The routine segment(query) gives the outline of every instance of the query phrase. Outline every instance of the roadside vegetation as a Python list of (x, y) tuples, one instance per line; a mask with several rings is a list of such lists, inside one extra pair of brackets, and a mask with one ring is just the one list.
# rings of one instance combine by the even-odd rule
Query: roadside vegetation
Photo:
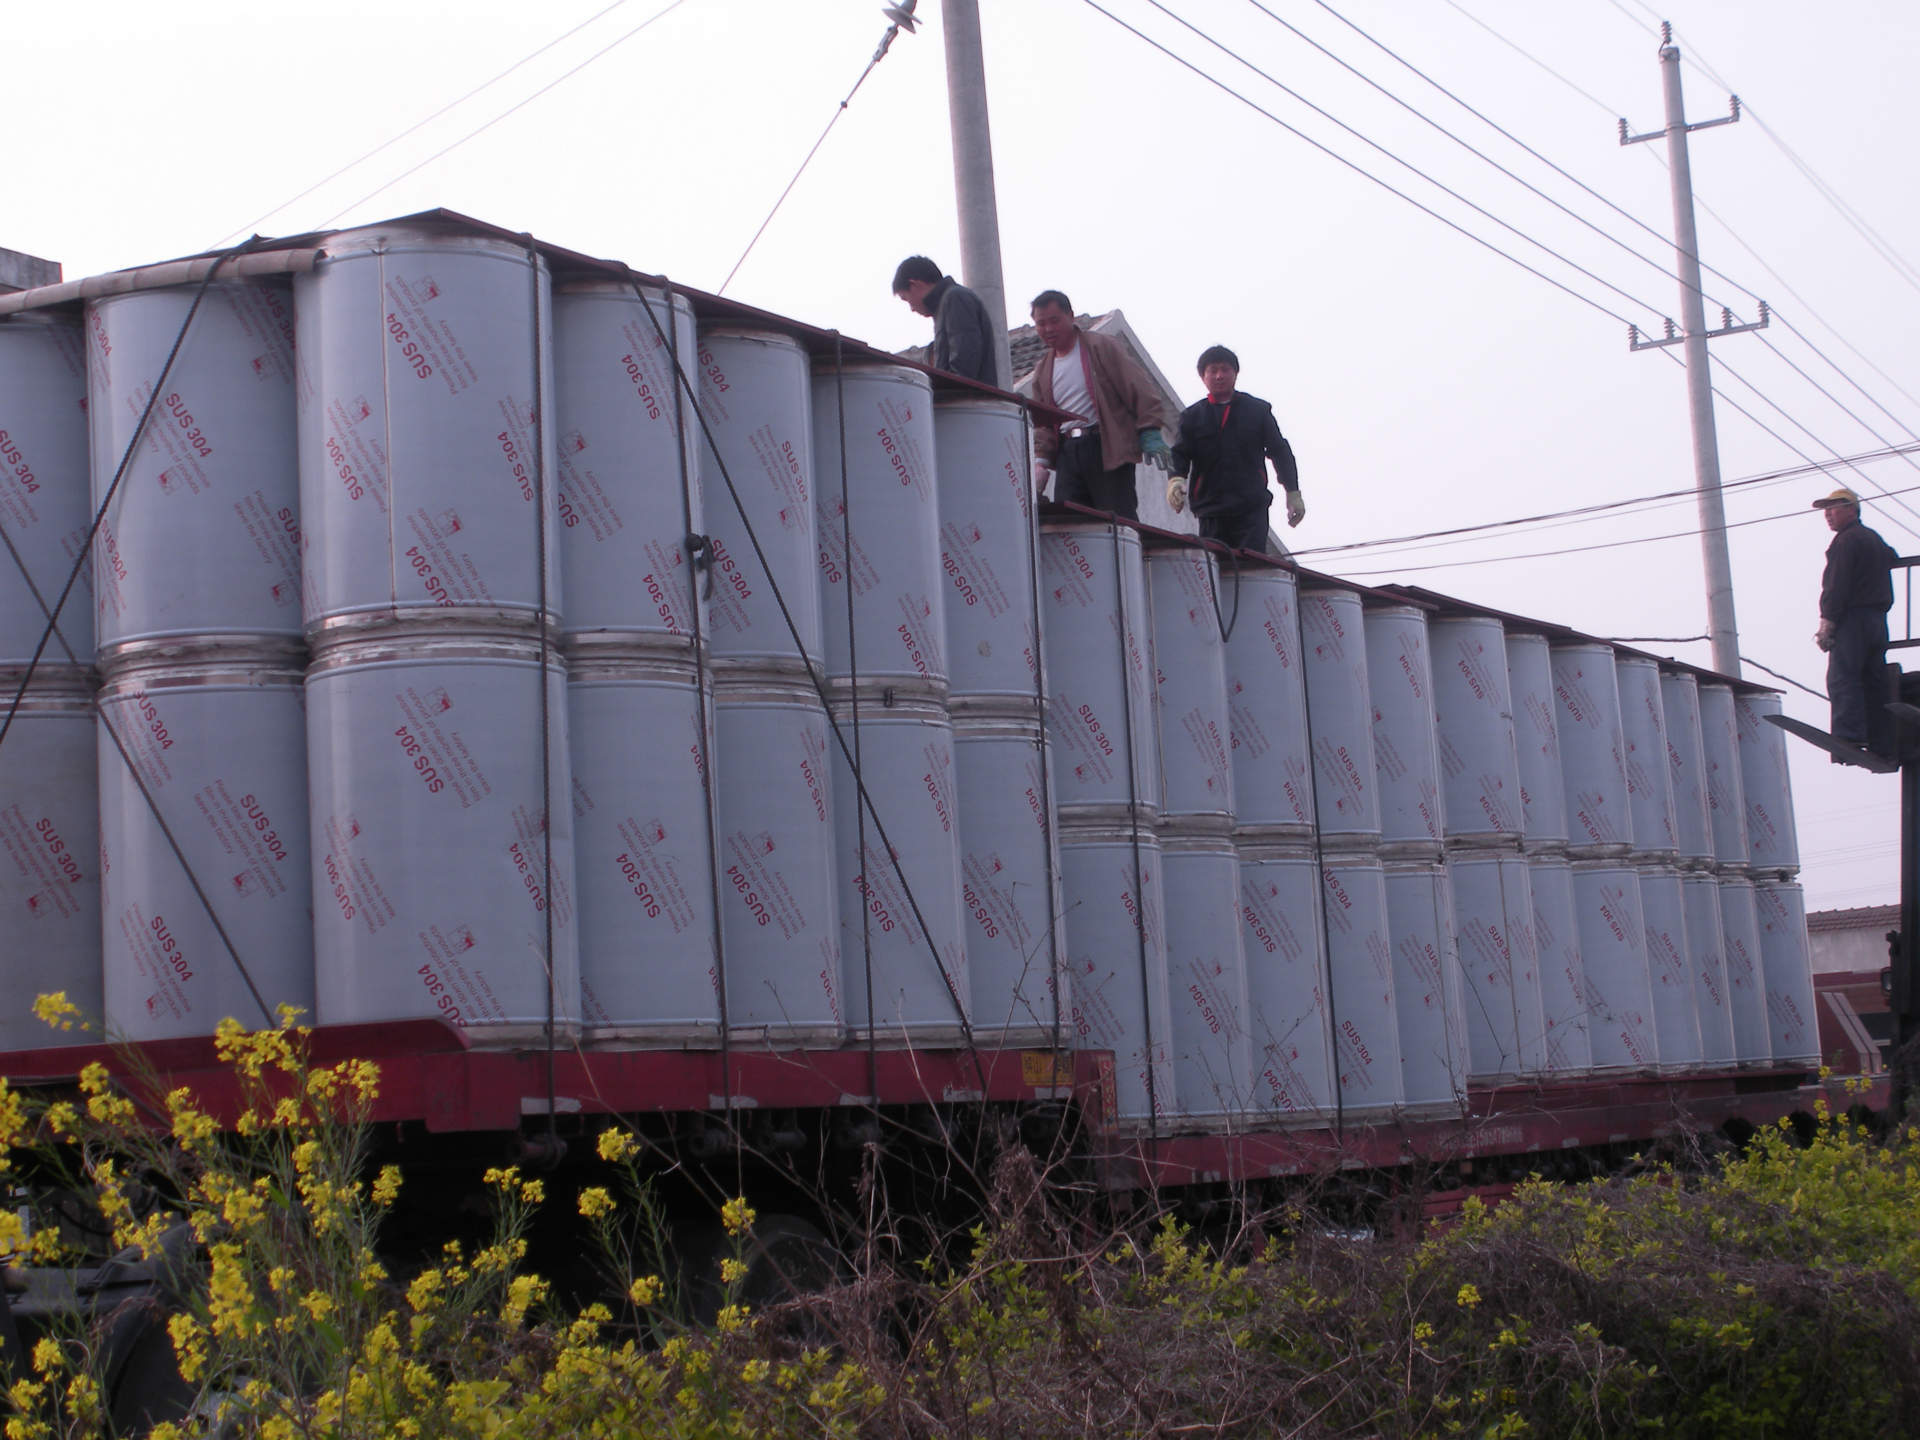
[[(911, 1258), (868, 1244), (824, 1289), (769, 1301), (763, 1276), (780, 1240), (740, 1196), (719, 1207), (712, 1274), (687, 1274), (655, 1195), (646, 1150), (620, 1128), (598, 1135), (599, 1183), (566, 1188), (506, 1166), (483, 1174), (484, 1218), (474, 1239), (401, 1264), (381, 1239), (407, 1184), (398, 1168), (370, 1165), (365, 1111), (381, 1080), (368, 1063), (310, 1064), (304, 1031), (290, 1015), (277, 1030), (222, 1029), (218, 1049), (247, 1097), (239, 1125), (224, 1131), (186, 1091), (155, 1095), (89, 1066), (76, 1101), (0, 1093), (0, 1131), (11, 1175), (61, 1173), (111, 1233), (104, 1248), (161, 1261), (172, 1277), (161, 1437), (540, 1437), (738, 1437), (1423, 1436), (1899, 1437), (1920, 1433), (1920, 1129), (1881, 1134), (1833, 1115), (1762, 1132), (1742, 1151), (1584, 1185), (1528, 1183), (1494, 1209), (1473, 1202), (1447, 1227), (1398, 1239), (1330, 1225), (1307, 1204), (1243, 1217), (1235, 1231), (1198, 1234), (1168, 1216), (1102, 1223), (1017, 1148), (995, 1160), (981, 1221), (935, 1256)], [(33, 1342), (30, 1376), (7, 1390), (7, 1440), (104, 1436), (146, 1428), (101, 1372), (100, 1328)], [(529, 1268), (529, 1234), (559, 1206), (598, 1255), (599, 1285), (565, 1292)], [(18, 1213), (0, 1212), (0, 1241), (24, 1267), (72, 1259), (72, 1226), (29, 1228)], [(73, 1020), (57, 995), (39, 1006), (54, 1024)]]

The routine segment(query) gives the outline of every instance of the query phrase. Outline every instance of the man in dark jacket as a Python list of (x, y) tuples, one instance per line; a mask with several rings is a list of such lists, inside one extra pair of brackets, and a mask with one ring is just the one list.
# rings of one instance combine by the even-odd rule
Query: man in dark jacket
[(1172, 456), (1168, 503), (1176, 511), (1191, 503), (1203, 538), (1219, 540), (1233, 548), (1264, 552), (1268, 542), (1268, 510), (1272, 500), (1264, 467), (1269, 460), (1285, 496), (1289, 526), (1297, 526), (1306, 514), (1295, 458), (1267, 402), (1237, 390), (1239, 362), (1233, 351), (1216, 344), (1201, 353), (1197, 367), (1208, 396), (1182, 412)]
[(1838, 741), (1867, 748), (1885, 702), (1885, 653), (1888, 642), (1886, 615), (1894, 600), (1890, 569), (1899, 557), (1880, 535), (1861, 523), (1859, 496), (1845, 487), (1812, 504), (1823, 512), (1834, 537), (1827, 548), (1819, 605), (1820, 621), (1814, 642), (1828, 654), (1828, 687), (1831, 706), (1831, 732)]
[(913, 256), (899, 263), (893, 281), (893, 293), (918, 314), (935, 320), (935, 336), (928, 363), (935, 368), (989, 385), (999, 386), (993, 328), (984, 304), (975, 292), (957, 283), (926, 256)]

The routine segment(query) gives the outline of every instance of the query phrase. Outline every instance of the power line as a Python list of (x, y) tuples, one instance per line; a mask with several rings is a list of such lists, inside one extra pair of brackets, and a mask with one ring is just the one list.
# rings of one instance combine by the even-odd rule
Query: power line
[[(897, 21), (886, 30), (878, 47), (806, 155), (716, 292), (723, 295), (787, 199), (866, 79), (888, 52), (901, 27)], [(905, 13), (910, 16), (914, 0), (908, 0)], [(908, 27), (911, 34), (913, 23), (909, 17)]]
[[(1688, 530), (1557, 549), (1409, 566), (1402, 566), (1357, 572), (1343, 578), (1360, 579), (1377, 576), (1486, 565), (1521, 560), (1535, 559), (1621, 548), (1676, 539), (1697, 539), (1700, 533), (1698, 527)], [(1722, 529), (1731, 530), (1793, 518), (1804, 518), (1808, 512), (1801, 508), (1788, 512), (1728, 523)], [(1914, 493), (1920, 489), (1919, 485), (1887, 494), (1886, 498)]]
[[(1440, 191), (1529, 244), (1541, 250), (1617, 296), (1656, 315), (1664, 315), (1665, 311), (1616, 285), (1475, 202), (1329, 112), (1167, 7), (1161, 0), (1146, 0), (1146, 3), (1335, 126), (1415, 174)], [(1097, 10), (1101, 6), (1087, 0)]]
[(1443, 1), (1473, 24), (1585, 99), (1608, 116), (1610, 120), (1617, 118), (1620, 112), (1618, 107), (1608, 105), (1498, 31), (1466, 10), (1455, 0)]
[(613, 2), (539, 48), (525, 55), (504, 70), (397, 134), (384, 141), (282, 203), (273, 207), (224, 237), (212, 249), (221, 248), (240, 236), (252, 233), (266, 220), (297, 203), (459, 107), (547, 52), (586, 29), (605, 16), (627, 4), (630, 0), (613, 0)]
[(1476, 244), (1488, 250), (1586, 306), (1625, 326), (1632, 321), (1512, 254), (1413, 197), (1283, 119), (1103, 7), (1097, 0), (1083, 0), (1084, 4), (1146, 44), (1300, 140)]
[(669, 0), (668, 4), (631, 29), (625, 32), (562, 74), (475, 129), (382, 184), (319, 223), (316, 229), (325, 229), (346, 214), (448, 154), (549, 92), (681, 6), (687, 0)]
[[(1557, 520), (1596, 518), (1603, 514), (1657, 502), (1690, 499), (1698, 492), (1690, 487), (1533, 515), (1389, 538), (1298, 550), (1293, 553), (1300, 558), (1376, 548), (1385, 548), (1432, 539), (1469, 536), (1496, 530)], [(1825, 472), (1825, 462), (1811, 462), (1725, 481), (1722, 490), (1770, 484), (1816, 472)], [(1912, 445), (1858, 454), (1847, 458), (1861, 463), (1886, 458), (1893, 454), (1920, 451), (1920, 441)]]
[[(1325, 0), (1314, 0), (1320, 8), (1520, 149), (1671, 249), (1672, 240), (1545, 156), (1341, 13)], [(1301, 38), (1489, 164), (1669, 280), (1679, 283), (1679, 277), (1662, 262), (1652, 259), (1492, 159), (1411, 104), (1363, 74), (1267, 8), (1260, 0), (1248, 0), (1256, 9)], [(1740, 286), (1756, 302), (1760, 297)]]

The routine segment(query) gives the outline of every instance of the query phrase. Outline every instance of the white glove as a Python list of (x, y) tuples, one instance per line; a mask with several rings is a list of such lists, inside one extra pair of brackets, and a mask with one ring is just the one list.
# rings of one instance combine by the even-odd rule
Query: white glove
[(1167, 503), (1176, 514), (1185, 508), (1187, 497), (1187, 483), (1184, 477), (1174, 477), (1169, 482), (1167, 488)]
[(1033, 481), (1036, 495), (1045, 495), (1052, 476), (1052, 470), (1045, 463), (1035, 460), (1033, 467)]
[(1305, 517), (1306, 511), (1304, 500), (1299, 491), (1286, 491), (1286, 513), (1289, 527), (1297, 527)]
[(1823, 618), (1819, 623), (1814, 638), (1814, 642), (1819, 650), (1826, 653), (1833, 648), (1834, 625), (1832, 621)]

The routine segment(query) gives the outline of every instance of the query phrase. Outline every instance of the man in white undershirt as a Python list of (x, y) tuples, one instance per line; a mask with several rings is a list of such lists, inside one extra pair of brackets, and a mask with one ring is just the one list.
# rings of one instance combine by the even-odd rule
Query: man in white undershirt
[(1034, 372), (1034, 400), (1075, 417), (1055, 428), (1041, 424), (1035, 431), (1036, 483), (1044, 487), (1050, 472), (1054, 475), (1053, 498), (1137, 519), (1137, 498), (1134, 467), (1145, 455), (1164, 461), (1169, 449), (1159, 429), (1167, 420), (1152, 382), (1121, 339), (1079, 329), (1067, 296), (1050, 289), (1033, 299), (1031, 313), (1037, 334), (1047, 348)]

